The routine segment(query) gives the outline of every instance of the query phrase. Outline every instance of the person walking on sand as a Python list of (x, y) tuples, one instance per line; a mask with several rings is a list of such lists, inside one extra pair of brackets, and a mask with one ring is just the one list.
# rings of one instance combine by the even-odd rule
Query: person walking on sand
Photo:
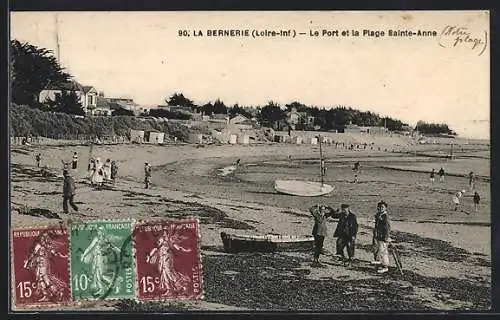
[(111, 179), (111, 159), (110, 161), (109, 157), (103, 165), (103, 178), (104, 182), (109, 182)]
[(73, 171), (75, 169), (77, 169), (78, 160), (78, 156), (77, 152), (74, 152), (72, 159), (72, 167)]
[(358, 177), (360, 165), (359, 161), (355, 162), (352, 171), (353, 169), (354, 177), (354, 183), (358, 183), (359, 182), (359, 178)]
[(116, 180), (118, 172), (118, 167), (115, 161), (112, 161), (111, 164), (111, 179), (114, 186), (116, 184)]
[(477, 213), (480, 200), (480, 196), (476, 190), (473, 197), (474, 209), (474, 211)]
[(144, 181), (145, 185), (145, 189), (149, 189), (149, 188), (151, 181), (151, 166), (146, 161), (144, 169), (145, 171), (145, 177)]
[(434, 183), (435, 179), (435, 173), (436, 175), (435, 170), (433, 167), (432, 170), (430, 174), (430, 179), (431, 183)]
[(308, 209), (313, 216), (314, 220), (314, 224), (312, 234), (314, 237), (315, 244), (313, 265), (320, 265), (319, 257), (323, 250), (324, 239), (327, 234), (327, 225), (326, 227), (327, 218), (333, 215), (332, 210), (324, 205), (316, 205)]
[(347, 247), (348, 260), (349, 262), (353, 260), (355, 251), (355, 241), (358, 230), (358, 225), (356, 215), (349, 209), (349, 205), (345, 204), (341, 204), (341, 213), (340, 218), (333, 236), (337, 238), (336, 245), (336, 253), (344, 262), (345, 260), (344, 249)]
[(438, 173), (439, 177), (439, 181), (441, 182), (445, 182), (444, 181), (445, 172), (443, 168), (441, 167)]
[(40, 166), (41, 159), (41, 155), (39, 152), (35, 157), (37, 167), (39, 168)]
[(460, 201), (464, 194), (465, 194), (465, 190), (461, 190), (463, 191), (458, 191), (452, 198), (452, 200), (455, 206), (454, 209), (454, 211), (458, 211), (458, 210), (460, 207)]
[(64, 180), (63, 185), (63, 211), (66, 215), (67, 214), (69, 213), (68, 208), (68, 202), (73, 209), (74, 211), (78, 211), (78, 207), (75, 205), (74, 201), (74, 197), (76, 193), (76, 188), (74, 180), (72, 176), (70, 175), (68, 170), (64, 170), (63, 173)]
[(379, 273), (385, 273), (389, 271), (388, 267), (389, 265), (389, 256), (388, 247), (390, 236), (390, 223), (387, 210), (387, 203), (381, 200), (377, 205), (377, 213), (375, 219), (375, 224), (373, 234), (374, 255), (374, 259), (371, 263), (381, 267), (376, 271)]
[(469, 176), (468, 174), (469, 180), (469, 187), (470, 191), (473, 191), (475, 188), (475, 181), (476, 179), (474, 174), (473, 171), (470, 171)]

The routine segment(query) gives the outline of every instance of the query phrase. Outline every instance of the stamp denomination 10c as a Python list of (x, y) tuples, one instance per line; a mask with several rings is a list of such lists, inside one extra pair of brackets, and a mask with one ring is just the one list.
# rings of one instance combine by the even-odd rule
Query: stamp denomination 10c
[(70, 225), (71, 233), (70, 241), (71, 255), (71, 289), (73, 300), (120, 299), (135, 299), (135, 267), (133, 255), (133, 248), (131, 239), (132, 233), (132, 221), (87, 221)]

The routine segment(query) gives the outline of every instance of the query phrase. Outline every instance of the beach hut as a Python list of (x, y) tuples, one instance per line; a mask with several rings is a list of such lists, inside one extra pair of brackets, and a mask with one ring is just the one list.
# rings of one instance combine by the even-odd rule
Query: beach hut
[(238, 143), (241, 144), (249, 144), (249, 141), (250, 139), (248, 135), (240, 135), (238, 138)]
[(190, 143), (201, 144), (203, 141), (203, 135), (200, 133), (192, 133), (188, 134), (188, 142)]
[(146, 143), (157, 144), (163, 144), (164, 142), (164, 133), (156, 131), (146, 131), (144, 136), (144, 140)]
[(295, 136), (293, 140), (295, 144), (302, 144), (303, 140), (304, 139), (300, 136)]
[(238, 136), (236, 135), (232, 135), (231, 134), (229, 143), (232, 144), (237, 144), (237, 140)]
[(145, 133), (143, 130), (137, 130), (131, 129), (130, 134), (130, 141), (132, 142), (141, 143), (144, 141), (144, 137)]
[(311, 140), (311, 144), (315, 145), (318, 144), (318, 138), (316, 137), (312, 137)]

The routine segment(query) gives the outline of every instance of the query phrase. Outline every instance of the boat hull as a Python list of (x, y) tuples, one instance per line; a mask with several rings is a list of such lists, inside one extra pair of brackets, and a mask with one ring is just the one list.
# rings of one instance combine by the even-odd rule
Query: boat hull
[(314, 237), (310, 236), (297, 237), (285, 236), (244, 236), (228, 234), (224, 232), (220, 232), (224, 247), (224, 251), (231, 253), (246, 252), (266, 252), (289, 251), (311, 251), (314, 247)]
[(328, 194), (334, 191), (334, 187), (327, 184), (322, 184), (319, 182), (304, 181), (296, 180), (275, 180), (275, 190), (279, 193), (298, 196), (309, 197), (320, 196)]

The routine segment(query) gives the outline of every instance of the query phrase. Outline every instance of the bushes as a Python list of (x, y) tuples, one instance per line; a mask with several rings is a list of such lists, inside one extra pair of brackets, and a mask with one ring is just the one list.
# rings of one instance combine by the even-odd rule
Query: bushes
[(166, 133), (167, 136), (175, 136), (181, 141), (187, 141), (189, 132), (188, 128), (178, 123), (162, 122), (157, 122), (152, 119), (141, 119), (131, 116), (95, 117), (76, 118), (68, 114), (44, 111), (31, 107), (12, 104), (10, 110), (9, 117), (10, 121), (9, 126), (11, 136), (24, 136), (28, 135), (55, 138), (75, 139), (76, 136), (127, 136), (129, 139), (130, 129), (143, 130), (157, 130)]

